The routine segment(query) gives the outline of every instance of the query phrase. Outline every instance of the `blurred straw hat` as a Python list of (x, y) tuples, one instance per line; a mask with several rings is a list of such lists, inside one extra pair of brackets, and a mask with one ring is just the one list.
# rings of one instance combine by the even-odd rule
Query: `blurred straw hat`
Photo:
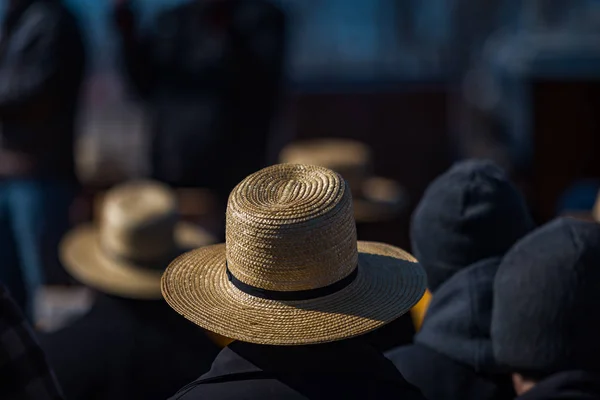
[(370, 149), (363, 143), (349, 139), (326, 138), (295, 142), (288, 145), (280, 152), (280, 162), (285, 163), (316, 165), (331, 169), (341, 174), (349, 184), (354, 198), (354, 212), (357, 222), (373, 222), (393, 218), (406, 206), (407, 198), (405, 191), (398, 182), (380, 177), (372, 176), (372, 157)]
[(406, 313), (425, 294), (426, 278), (423, 269), (409, 253), (387, 244), (357, 241), (350, 189), (339, 174), (319, 166), (279, 164), (264, 169), (249, 176), (234, 188), (229, 198), (227, 210), (226, 243), (201, 248), (180, 256), (169, 265), (162, 278), (163, 297), (177, 312), (203, 328), (233, 339), (255, 343), (277, 345), (296, 345), (329, 342), (360, 335), (380, 327)]
[(98, 227), (91, 225), (84, 225), (76, 228), (67, 234), (61, 244), (61, 257), (67, 271), (75, 278), (87, 285), (106, 293), (128, 298), (153, 299), (161, 299), (160, 281), (162, 273), (170, 261), (185, 251), (204, 245), (215, 243), (216, 239), (206, 231), (194, 225), (179, 221), (176, 197), (172, 190), (160, 183), (148, 181), (136, 181), (117, 186), (107, 192), (101, 204)]
[(599, 192), (596, 198), (592, 212), (592, 219), (600, 222), (600, 192)]

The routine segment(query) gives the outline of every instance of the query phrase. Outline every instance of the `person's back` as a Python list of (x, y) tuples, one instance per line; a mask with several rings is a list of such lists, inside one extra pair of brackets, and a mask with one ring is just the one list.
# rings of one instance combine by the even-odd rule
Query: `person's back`
[(350, 188), (340, 175), (328, 169), (312, 165), (280, 164), (263, 169), (245, 178), (230, 194), (227, 210), (226, 243), (200, 248), (182, 255), (171, 263), (162, 277), (162, 296), (177, 312), (205, 329), (236, 340), (218, 355), (210, 372), (177, 393), (172, 399), (267, 399), (271, 398), (422, 399), (420, 392), (406, 381), (383, 354), (368, 344), (364, 336), (405, 314), (424, 294), (426, 283), (424, 271), (412, 256), (399, 248), (381, 243), (357, 241)]
[[(85, 54), (82, 35), (73, 15), (57, 0), (17, 0), (15, 6), (9, 10), (3, 24), (3, 35), (0, 41), (0, 122), (2, 127), (0, 149), (3, 159), (8, 162), (6, 174), (13, 177), (45, 177), (71, 180), (75, 178), (74, 161), (74, 128), (79, 92), (83, 77), (85, 64)], [(11, 161), (14, 157), (19, 163), (13, 168)]]
[(61, 241), (61, 258), (68, 272), (75, 278), (102, 294), (90, 313), (64, 329), (46, 336), (43, 343), (67, 396), (74, 399), (165, 399), (181, 385), (207, 371), (218, 350), (201, 329), (177, 316), (167, 305), (161, 296), (160, 281), (162, 272), (173, 258), (187, 250), (211, 243), (215, 240), (208, 232), (195, 225), (180, 220), (176, 194), (168, 186), (150, 181), (130, 181), (111, 188), (102, 198), (97, 224), (86, 224), (73, 228)]
[(390, 362), (384, 358), (380, 352), (373, 348), (362, 338), (324, 344), (301, 346), (272, 346), (238, 342), (232, 343), (219, 354), (210, 372), (185, 387), (171, 399), (191, 400), (200, 399), (343, 399), (423, 399), (418, 390), (406, 382)]
[(520, 399), (539, 400), (560, 399), (600, 399), (600, 393), (600, 325), (597, 321), (597, 311), (600, 304), (600, 224), (568, 218), (561, 218), (549, 223), (525, 237), (506, 254), (498, 270), (494, 286), (494, 305), (491, 334), (495, 358), (506, 370), (511, 372), (515, 390)]
[(493, 356), (490, 332), (493, 293), (492, 290), (494, 277), (500, 260), (495, 258), (482, 261), (456, 273), (436, 291), (429, 306), (423, 325), (415, 337), (414, 344), (401, 347), (386, 353), (407, 380), (421, 389), (427, 399), (480, 399), (499, 400), (512, 398), (514, 394), (510, 378), (498, 365)]
[(89, 313), (60, 331), (44, 335), (40, 339), (44, 348), (68, 399), (118, 399), (163, 400), (184, 385), (207, 371), (219, 350), (197, 326), (177, 316), (163, 300), (140, 301), (100, 295), (98, 301)]

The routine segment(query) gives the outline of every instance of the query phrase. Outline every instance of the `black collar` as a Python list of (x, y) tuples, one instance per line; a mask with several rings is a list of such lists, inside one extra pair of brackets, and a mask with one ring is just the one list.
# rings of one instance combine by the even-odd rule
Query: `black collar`
[(211, 369), (202, 379), (209, 379), (240, 374), (260, 372), (270, 374), (311, 375), (315, 374), (329, 376), (360, 376), (364, 378), (371, 377), (376, 380), (397, 382), (405, 380), (389, 360), (388, 360), (377, 350), (360, 338), (315, 345), (295, 346), (277, 346), (261, 345), (242, 342), (234, 342), (222, 350), (215, 360)]
[(330, 398), (334, 392), (337, 398), (371, 398), (375, 395), (398, 398), (423, 399), (419, 391), (405, 380), (393, 364), (361, 338), (346, 340), (324, 344), (303, 346), (268, 346), (238, 342), (234, 342), (220, 352), (208, 373), (180, 390), (174, 399), (196, 390), (201, 394), (203, 385), (219, 383), (250, 382), (257, 385), (260, 380), (274, 381), (307, 398)]

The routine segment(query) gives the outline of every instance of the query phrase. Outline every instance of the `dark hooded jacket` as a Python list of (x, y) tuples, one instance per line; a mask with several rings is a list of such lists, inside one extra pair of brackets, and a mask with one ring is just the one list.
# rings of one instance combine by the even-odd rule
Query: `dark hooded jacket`
[(41, 343), (63, 389), (66, 399), (107, 400), (164, 400), (184, 385), (207, 371), (219, 350), (200, 328), (178, 315), (162, 300), (151, 301), (133, 300), (101, 295), (89, 313), (60, 331), (40, 337)]
[(416, 335), (414, 344), (396, 349), (387, 354), (406, 379), (421, 390), (428, 400), (474, 399), (472, 400), (509, 399), (513, 397), (512, 384), (509, 374), (502, 374), (494, 359), (490, 334), (490, 330), (493, 294), (493, 282), (500, 260), (496, 258), (482, 261), (458, 272), (440, 287), (433, 297), (420, 332)]
[(523, 196), (506, 175), (502, 169), (490, 161), (469, 160), (458, 163), (435, 180), (427, 189), (413, 216), (410, 229), (413, 253), (427, 272), (429, 289), (433, 292), (444, 282), (456, 272), (483, 259), (502, 256), (514, 243), (534, 228), (534, 224), (526, 206)]
[(600, 336), (600, 323), (596, 320), (600, 303), (600, 224), (569, 218), (559, 218), (538, 229), (519, 241), (503, 258), (494, 282), (494, 307), (492, 315), (491, 334), (495, 358), (498, 362), (516, 372), (529, 377), (550, 377), (561, 372), (576, 371), (599, 372)]
[(535, 387), (517, 398), (517, 400), (596, 400), (600, 399), (600, 375), (582, 371), (568, 371), (552, 375), (537, 383)]
[(235, 342), (223, 349), (216, 359), (210, 371), (199, 379), (180, 390), (171, 400), (212, 399), (216, 400), (231, 399), (239, 400), (250, 399), (254, 400), (285, 399), (385, 399), (418, 400), (425, 399), (415, 387), (407, 383), (390, 362), (362, 338), (316, 345), (298, 346), (272, 346)]

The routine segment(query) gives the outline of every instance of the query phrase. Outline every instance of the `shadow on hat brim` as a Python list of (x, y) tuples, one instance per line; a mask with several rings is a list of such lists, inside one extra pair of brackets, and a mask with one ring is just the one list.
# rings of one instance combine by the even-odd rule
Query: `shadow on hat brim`
[(397, 182), (389, 179), (378, 177), (372, 177), (365, 180), (361, 188), (360, 196), (354, 196), (353, 201), (354, 216), (357, 222), (379, 222), (394, 219), (408, 207), (408, 197), (404, 188)]
[(261, 344), (280, 345), (298, 345), (324, 343), (353, 337), (368, 333), (394, 320), (409, 311), (422, 298), (426, 288), (426, 275), (422, 268), (411, 255), (398, 248), (385, 244), (370, 242), (358, 242), (359, 258), (358, 275), (352, 283), (338, 292), (311, 300), (293, 301), (270, 300), (252, 296), (241, 291), (229, 282), (226, 272), (225, 243), (204, 247), (182, 255), (170, 264), (162, 277), (162, 290), (164, 298), (175, 311), (201, 327), (232, 339)]
[[(65, 236), (60, 245), (60, 255), (62, 263), (69, 274), (82, 283), (101, 292), (126, 298), (149, 300), (162, 298), (160, 283), (163, 270), (156, 270), (141, 266), (134, 263), (109, 257), (100, 247), (96, 228), (91, 224), (75, 228)], [(216, 242), (216, 238), (202, 228), (186, 222), (179, 222), (175, 230), (176, 252), (174, 257), (187, 251)]]

